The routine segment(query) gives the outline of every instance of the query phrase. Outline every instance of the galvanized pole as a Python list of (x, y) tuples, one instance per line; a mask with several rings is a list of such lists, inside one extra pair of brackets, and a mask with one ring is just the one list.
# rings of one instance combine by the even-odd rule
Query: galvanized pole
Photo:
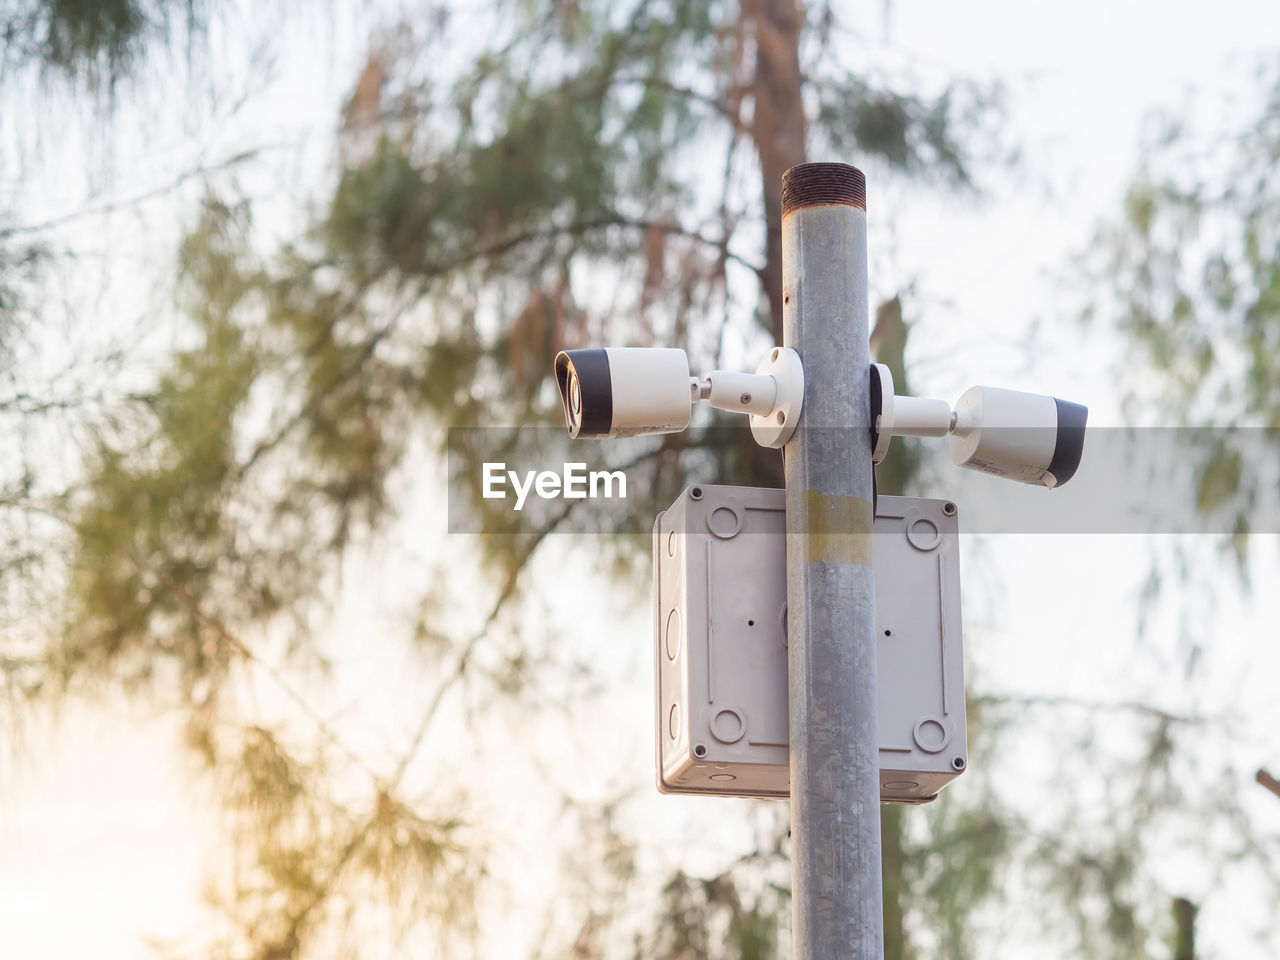
[(883, 947), (874, 586), (871, 558), (873, 501), (869, 408), (869, 368), (865, 180), (860, 170), (837, 162), (793, 166), (783, 177), (782, 245), (784, 344), (798, 350), (804, 366), (805, 396), (798, 430), (785, 448), (793, 908), (793, 956), (798, 960), (883, 960)]

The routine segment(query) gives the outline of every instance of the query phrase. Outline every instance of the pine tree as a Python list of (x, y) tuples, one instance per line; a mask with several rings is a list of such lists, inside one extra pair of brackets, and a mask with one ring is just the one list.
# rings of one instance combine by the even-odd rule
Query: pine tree
[[(322, 956), (335, 942), (356, 950), (361, 922), (380, 909), (456, 951), (492, 920), (478, 916), (488, 861), (465, 798), (436, 789), (439, 731), (474, 708), (516, 728), (582, 678), (550, 654), (531, 625), (530, 568), (551, 550), (550, 531), (582, 520), (555, 514), (515, 527), (508, 512), (452, 486), (450, 507), (490, 535), (441, 559), (404, 630), (433, 683), (407, 736), (390, 750), (364, 749), (308, 676), (327, 656), (319, 638), (352, 574), (405, 522), (406, 501), (444, 498), (442, 473), (475, 469), (497, 450), (516, 458), (540, 446), (560, 418), (547, 373), (556, 348), (590, 343), (681, 344), (706, 368), (781, 340), (780, 187), (784, 169), (808, 158), (851, 158), (878, 176), (969, 191), (994, 95), (959, 82), (934, 99), (878, 84), (842, 57), (836, 12), (784, 0), (567, 2), (444, 7), (380, 34), (340, 116), (335, 181), (305, 234), (278, 248), (263, 248), (250, 202), (211, 190), (181, 248), (174, 295), (183, 346), (113, 428), (93, 435), (84, 485), (49, 506), (69, 527), (67, 622), (41, 663), (58, 691), (110, 683), (178, 703), (191, 746), (230, 814), (229, 882), (218, 886), (223, 954), (267, 958)], [(889, 957), (973, 956), (974, 918), (1016, 874), (1044, 888), (1047, 925), (1079, 956), (1138, 956), (1157, 920), (1125, 836), (1045, 838), (1000, 805), (993, 784), (971, 770), (964, 788), (924, 811), (884, 810)], [(745, 804), (756, 847), (710, 877), (679, 870), (649, 894), (617, 802), (565, 805), (580, 834), (586, 889), (542, 946), (545, 956), (765, 957), (784, 956), (788, 907), (785, 818), (780, 805)], [(778, 485), (781, 461), (738, 430), (712, 428), (639, 445), (628, 465), (636, 494), (611, 522), (637, 532), (691, 480)], [(647, 571), (646, 537), (583, 538), (617, 582), (642, 583)], [(896, 296), (877, 307), (876, 351), (905, 385), (908, 326)], [(1167, 745), (1181, 718), (1152, 713), (1140, 798), (1167, 788)], [(983, 742), (996, 738), (1025, 705), (974, 697), (970, 720)], [(917, 461), (908, 447), (881, 474), (881, 490), (907, 490)]]

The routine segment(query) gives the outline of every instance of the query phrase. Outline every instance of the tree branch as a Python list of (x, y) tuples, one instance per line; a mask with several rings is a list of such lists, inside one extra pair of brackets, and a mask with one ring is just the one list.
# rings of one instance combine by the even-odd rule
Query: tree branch
[(266, 148), (256, 148), (241, 151), (213, 165), (202, 164), (182, 172), (169, 182), (120, 200), (85, 206), (78, 210), (41, 221), (0, 229), (0, 239), (51, 231), (88, 217), (110, 214), (123, 209), (130, 209), (173, 192), (191, 180), (223, 172), (256, 157)]
[[(261, 458), (283, 442), (292, 431), (309, 416), (315, 413), (332, 392), (346, 382), (349, 376), (356, 373), (373, 354), (377, 347), (393, 330), (395, 326), (421, 295), (421, 285), (418, 285), (403, 304), (394, 310), (383, 325), (372, 333), (352, 363), (338, 372), (324, 387), (312, 394), (309, 400), (271, 435), (258, 443), (246, 459), (235, 467), (235, 478), (239, 479), (245, 476)], [(340, 319), (356, 305), (354, 296), (344, 309), (336, 313), (331, 321), (314, 339), (304, 352), (304, 356), (312, 356), (332, 335), (332, 331)], [(362, 285), (356, 297), (373, 284), (369, 281)]]
[(653, 75), (618, 75), (613, 78), (613, 83), (620, 85), (638, 85), (656, 89), (700, 103), (710, 108), (728, 120), (736, 131), (745, 130), (736, 107), (741, 101), (741, 94), (731, 87), (729, 99), (727, 100), (682, 86)]
[[(659, 230), (687, 238), (721, 252), (722, 242), (671, 220), (658, 220), (625, 216), (614, 211), (606, 214), (561, 225), (534, 228), (512, 234), (502, 239), (460, 254), (452, 260), (428, 268), (429, 275), (434, 278), (480, 260), (495, 258), (531, 241), (566, 235), (579, 235), (611, 227), (620, 227), (643, 230)], [(759, 275), (764, 268), (735, 253), (725, 250), (723, 254)]]
[(258, 655), (226, 626), (221, 619), (208, 612), (191, 593), (156, 566), (148, 565), (135, 554), (129, 556), (137, 569), (155, 575), (163, 590), (169, 593), (198, 620), (213, 630), (240, 656), (260, 668), (273, 680), (284, 695), (313, 723), (323, 739), (340, 751), (350, 762), (365, 773), (375, 782), (379, 781), (378, 774), (352, 749), (346, 745), (328, 723), (284, 676), (278, 668)]
[[(475, 651), (487, 637), (505, 607), (515, 595), (520, 575), (544, 540), (566, 519), (578, 504), (573, 501), (565, 501), (564, 507), (548, 525), (536, 533), (523, 549), (517, 563), (512, 567), (484, 621), (460, 652), (454, 667), (439, 685), (418, 724), (407, 748), (390, 778), (378, 784), (379, 793), (390, 797), (400, 788), (411, 764), (427, 737), (435, 718), (447, 695), (463, 677)], [(334, 886), (369, 835), (375, 823), (376, 811), (348, 840), (324, 879), (317, 882), (311, 898), (289, 919), (289, 942), (297, 942), (298, 932), (312, 912), (330, 896)], [(618, 469), (627, 469), (659, 454), (661, 449), (649, 450), (620, 465)]]

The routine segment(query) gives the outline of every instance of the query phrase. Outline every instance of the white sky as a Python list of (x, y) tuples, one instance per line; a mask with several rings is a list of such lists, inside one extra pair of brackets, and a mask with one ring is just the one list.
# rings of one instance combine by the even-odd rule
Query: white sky
[[(1052, 299), (1068, 257), (1086, 243), (1095, 221), (1113, 214), (1135, 164), (1142, 119), (1154, 107), (1179, 107), (1195, 89), (1199, 122), (1212, 129), (1220, 120), (1215, 108), (1231, 98), (1249, 104), (1254, 60), (1280, 50), (1280, 10), (1273, 2), (1151, 3), (1123, 2), (944, 4), (894, 1), (887, 22), (881, 2), (856, 4), (843, 22), (859, 22), (851, 53), (873, 66), (908, 70), (927, 84), (953, 73), (1005, 83), (1009, 123), (1027, 160), (981, 203), (869, 184), (869, 240), (873, 251), (893, 249), (894, 275), (919, 273), (924, 295), (913, 376), (918, 390), (953, 399), (970, 383), (984, 382), (1051, 392), (1088, 401), (1093, 423), (1119, 422), (1118, 389), (1109, 374), (1115, 343), (1086, 342)], [(70, 957), (101, 960), (138, 956), (140, 936), (177, 937), (199, 930), (204, 847), (214, 820), (198, 785), (192, 786), (175, 729), (144, 712), (75, 705), (54, 725), (28, 731), (26, 755), (0, 764), (0, 954), (20, 960)], [(1111, 656), (1134, 632), (1134, 600), (1147, 568), (1151, 541), (1142, 537), (972, 537), (965, 551), (967, 658), (989, 689), (1105, 698), (1134, 690)], [(245, 143), (302, 143), (265, 168), (280, 178), (276, 214), (285, 225), (322, 182), (338, 103), (358, 69), (371, 17), (340, 11), (336, 28), (320, 23), (277, 41), (273, 78), (239, 115), (223, 124), (203, 126), (195, 147), (164, 109), (143, 138), (114, 145), (123, 155), (114, 196), (127, 199), (153, 187), (144, 158), (170, 143), (174, 154), (217, 160)], [(622, 766), (651, 763), (648, 609), (631, 607), (623, 620), (600, 590), (563, 638), (568, 645), (597, 650), (606, 636), (614, 653), (601, 652), (623, 684), (610, 723), (611, 750)], [(1204, 615), (1227, 665), (1204, 696), (1213, 705), (1234, 691), (1246, 710), (1270, 703), (1262, 680), (1277, 675), (1278, 600), (1264, 590), (1244, 602), (1221, 573), (1208, 567), (1221, 606)], [(150, 276), (171, 252), (175, 235), (140, 235), (132, 221), (107, 224), (86, 289), (129, 270)], [(28, 214), (51, 216), (80, 204), (56, 189), (57, 173), (83, 163), (79, 149), (41, 156), (38, 150), (25, 163), (43, 190), (28, 198)], [(654, 797), (653, 843), (684, 844), (688, 819), (736, 802)], [(538, 918), (516, 913), (493, 955), (517, 956), (536, 933)], [(1015, 342), (1041, 319), (1045, 361), (1027, 371)], [(376, 697), (383, 673), (352, 657), (348, 689)], [(1202, 930), (1209, 944), (1231, 944), (1233, 917), (1205, 913)], [(508, 868), (540, 862), (536, 841), (506, 854)], [(527, 822), (497, 806), (494, 833), (526, 830)], [(1280, 765), (1280, 738), (1262, 736), (1252, 749), (1273, 751), (1252, 762)], [(151, 294), (145, 285), (123, 290), (115, 282), (118, 303), (144, 305)], [(543, 868), (518, 870), (532, 889), (548, 878)], [(440, 534), (436, 550), (467, 550)], [(1273, 571), (1278, 558), (1271, 543), (1260, 544)], [(1258, 816), (1279, 819), (1260, 796)], [(395, 604), (385, 584), (374, 601)], [(1166, 615), (1155, 628), (1174, 629)]]

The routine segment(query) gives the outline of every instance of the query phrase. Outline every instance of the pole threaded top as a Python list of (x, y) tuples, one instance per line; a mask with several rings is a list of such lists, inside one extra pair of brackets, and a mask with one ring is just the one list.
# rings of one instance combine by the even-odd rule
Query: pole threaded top
[(820, 205), (850, 205), (866, 211), (865, 186), (865, 176), (859, 169), (847, 164), (835, 162), (822, 162), (800, 164), (792, 167), (783, 173), (782, 188), (782, 213), (784, 217), (793, 210), (804, 207)]

